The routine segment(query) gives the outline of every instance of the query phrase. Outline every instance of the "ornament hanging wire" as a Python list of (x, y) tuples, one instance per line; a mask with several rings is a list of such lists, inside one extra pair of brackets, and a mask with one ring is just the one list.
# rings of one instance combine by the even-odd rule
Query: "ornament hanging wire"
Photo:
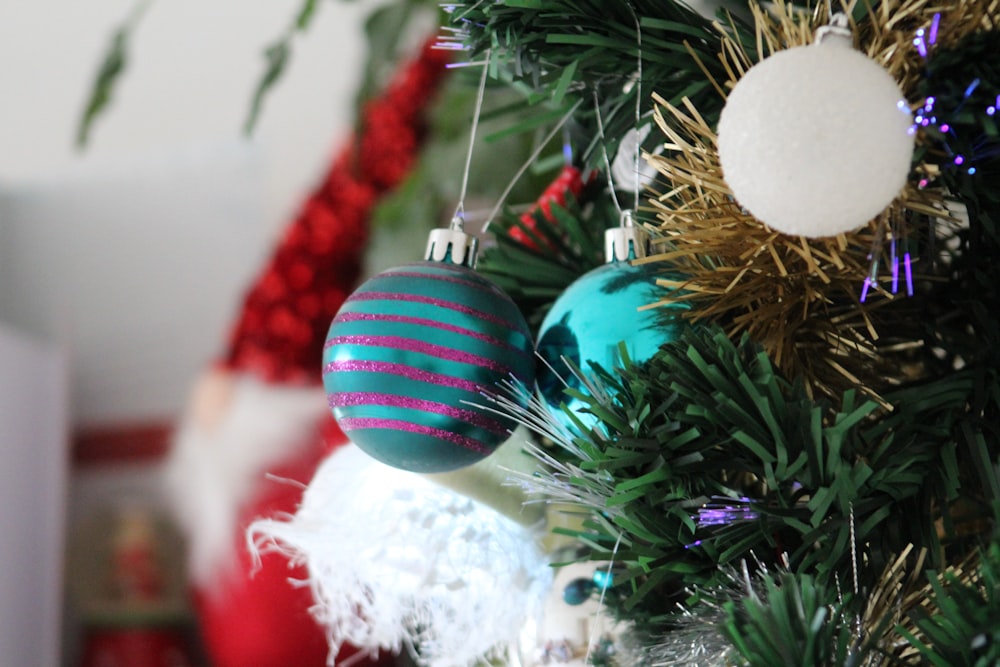
[[(486, 51), (474, 109), (474, 114), (459, 200), (450, 227), (461, 229), (464, 224), (465, 214), (464, 206), (471, 166), (475, 138), (484, 100), (486, 80), (492, 56), (492, 48)], [(581, 104), (580, 99), (571, 106), (550, 131), (538, 144), (514, 175), (487, 216), (482, 232), (487, 232), (492, 221), (498, 214), (504, 203), (516, 184), (553, 138), (562, 130)], [(451, 28), (452, 33), (439, 46), (449, 50), (457, 50), (462, 47), (453, 40), (461, 36), (461, 31)], [(477, 62), (469, 62), (452, 65), (448, 67), (463, 67), (481, 64)]]
[(459, 197), (452, 223), (454, 227), (457, 218), (463, 224), (465, 212), (464, 208), (468, 185), (477, 131), (485, 95), (486, 82), (490, 64), (492, 51), (487, 49), (484, 60), (482, 72), (478, 86), (468, 146)]
[(624, 210), (617, 196), (614, 172), (607, 148), (607, 142), (597, 89), (592, 90), (596, 121), (602, 149), (602, 154), (612, 200), (620, 216), (620, 223), (618, 227), (605, 230), (605, 258), (606, 262), (619, 261), (644, 257), (647, 253), (648, 235), (645, 230), (635, 224), (635, 217), (639, 208), (641, 189), (641, 156), (642, 136), (639, 129), (641, 123), (642, 87), (642, 61), (643, 57), (640, 21), (631, 3), (626, 3), (635, 23), (636, 34), (637, 60), (636, 73), (625, 86), (625, 90), (635, 89), (634, 125), (632, 131), (635, 139), (631, 173), (634, 177), (633, 190), (634, 197), (632, 209)]
[[(627, 82), (624, 87), (624, 92), (629, 92), (634, 88), (635, 92), (634, 125), (632, 131), (635, 137), (632, 159), (632, 167), (629, 171), (634, 179), (631, 186), (634, 196), (632, 211), (636, 213), (639, 207), (642, 188), (641, 177), (641, 152), (643, 136), (639, 131), (642, 120), (642, 100), (643, 52), (640, 21), (631, 3), (626, 3), (635, 23), (637, 53), (636, 72)], [(615, 170), (612, 166), (607, 148), (607, 142), (599, 98), (596, 88), (592, 92), (598, 132), (602, 145), (602, 155), (614, 205), (621, 216), (624, 212), (623, 206), (617, 197), (616, 187), (624, 187), (622, 183), (615, 184)]]
[(828, 23), (820, 27), (815, 31), (814, 40), (817, 45), (829, 39), (838, 39), (843, 41), (845, 45), (853, 47), (853, 35), (849, 26), (849, 21), (847, 15), (842, 12), (838, 12), (834, 13), (831, 7)]
[[(582, 103), (578, 100), (560, 119), (549, 133), (543, 138), (514, 175), (487, 216), (482, 232), (487, 231), (514, 187), (530, 166), (534, 163), (551, 140), (565, 125)], [(474, 112), (474, 117), (459, 201), (452, 223), (452, 227), (464, 222), (464, 204), (470, 172), (474, 141), (485, 95), (486, 78), (492, 57), (492, 48), (486, 51), (483, 63), (483, 72), (480, 80)], [(437, 47), (448, 50), (460, 50), (464, 48), (459, 40), (467, 36), (463, 30), (451, 27), (444, 27), (450, 34), (443, 37)], [(478, 62), (449, 64), (449, 68), (465, 67), (481, 64)], [(446, 11), (452, 12), (457, 8), (453, 5), (446, 6)], [(564, 153), (571, 156), (571, 150), (564, 146)], [(484, 1), (480, 1), (468, 9), (473, 9)]]
[(613, 177), (613, 173), (607, 148), (606, 138), (600, 106), (600, 102), (598, 94), (595, 88), (592, 92), (598, 132), (602, 146), (602, 154), (606, 172), (609, 183), (609, 188), (613, 203), (620, 215), (624, 214), (623, 207), (618, 199)]
[(424, 256), (425, 260), (448, 261), (474, 268), (476, 263), (479, 243), (478, 238), (465, 232), (465, 200), (467, 193), (475, 142), (483, 105), (487, 77), (491, 60), (491, 50), (487, 50), (482, 65), (482, 70), (477, 91), (468, 146), (457, 205), (448, 227), (435, 229), (430, 232)]
[[(490, 224), (496, 217), (513, 188), (530, 166), (538, 157), (551, 140), (565, 125), (582, 103), (582, 99), (574, 103), (560, 119), (549, 133), (540, 141), (535, 149), (517, 171), (497, 200), (496, 204), (487, 217), (484, 231), (488, 230)], [(637, 74), (626, 87), (636, 86), (635, 124), (637, 129), (641, 121), (641, 112), (642, 92), (641, 85), (643, 56), (640, 23), (632, 4), (627, 4), (635, 22), (637, 43)], [(631, 227), (631, 217), (627, 222), (624, 216), (625, 212), (617, 198), (612, 177), (612, 171), (607, 150), (602, 118), (596, 91), (594, 91), (595, 109), (599, 135), (602, 142), (604, 164), (611, 186), (611, 192), (614, 204), (622, 218), (622, 227)], [(634, 152), (634, 210), (638, 210), (641, 188), (641, 141), (636, 140)], [(568, 155), (572, 154), (567, 141), (563, 151)]]
[[(849, 536), (850, 542), (853, 592), (856, 598), (860, 592), (857, 545), (855, 519), (855, 513), (852, 501), (849, 505)], [(855, 620), (856, 640), (860, 643), (864, 636), (863, 622), (860, 613), (856, 613)]]
[[(516, 184), (549, 143), (565, 126), (568, 121), (581, 105), (582, 100), (578, 100), (566, 112), (547, 135), (543, 138), (510, 180), (487, 217), (487, 221), (483, 228), (486, 232), (497, 215)], [(567, 152), (564, 146), (564, 153)]]
[[(632, 4), (628, 2), (627, 6), (632, 15), (636, 29), (637, 53), (637, 72), (635, 81), (636, 91), (635, 116), (635, 129), (638, 131), (641, 120), (642, 86), (643, 66), (642, 68), (643, 57), (641, 31), (640, 23)], [(634, 158), (634, 199), (633, 210), (637, 211), (639, 207), (641, 186), (640, 179), (641, 147), (642, 142), (636, 138)]]

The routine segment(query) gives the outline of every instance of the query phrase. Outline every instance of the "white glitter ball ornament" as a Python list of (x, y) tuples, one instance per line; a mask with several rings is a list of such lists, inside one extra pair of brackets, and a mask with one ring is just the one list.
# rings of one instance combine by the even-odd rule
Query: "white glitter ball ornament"
[(718, 124), (718, 149), (724, 177), (739, 204), (771, 228), (787, 234), (815, 237), (832, 236), (861, 227), (888, 206), (904, 187), (911, 163), (914, 141), (909, 107), (893, 77), (883, 67), (851, 47), (850, 33), (842, 26), (821, 28), (816, 43), (777, 52), (748, 70), (730, 93)]

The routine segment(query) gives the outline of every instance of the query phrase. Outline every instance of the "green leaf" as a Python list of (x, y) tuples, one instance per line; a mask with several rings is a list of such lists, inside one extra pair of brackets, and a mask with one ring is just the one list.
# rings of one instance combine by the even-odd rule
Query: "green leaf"
[(76, 146), (83, 149), (88, 143), (94, 122), (106, 109), (112, 99), (115, 88), (127, 66), (129, 45), (133, 33), (152, 0), (139, 0), (130, 13), (129, 17), (113, 32), (110, 42), (100, 64), (78, 125), (76, 136)]
[(293, 41), (297, 33), (304, 32), (311, 24), (315, 16), (318, 5), (318, 0), (302, 0), (302, 3), (295, 15), (290, 28), (280, 37), (264, 50), (265, 67), (253, 92), (249, 111), (244, 124), (244, 133), (248, 135), (252, 134), (261, 112), (264, 100), (271, 90), (281, 78), (291, 58)]
[(295, 26), (298, 31), (303, 31), (309, 27), (314, 16), (318, 4), (318, 0), (304, 0), (295, 20)]
[(559, 105), (563, 104), (566, 92), (573, 81), (577, 66), (577, 62), (574, 62), (564, 69), (553, 91), (552, 97), (555, 104)]
[(254, 92), (249, 112), (244, 125), (244, 132), (248, 135), (252, 133), (262, 108), (264, 98), (281, 77), (289, 60), (291, 51), (291, 39), (285, 38), (269, 46), (264, 53), (266, 64), (264, 72), (259, 81)]

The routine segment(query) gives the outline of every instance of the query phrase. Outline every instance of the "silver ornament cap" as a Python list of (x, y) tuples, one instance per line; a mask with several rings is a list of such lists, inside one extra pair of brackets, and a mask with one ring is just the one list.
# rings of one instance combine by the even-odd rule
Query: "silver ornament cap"
[(649, 234), (643, 229), (635, 225), (633, 211), (627, 210), (621, 213), (621, 222), (619, 227), (607, 229), (605, 233), (605, 259), (606, 263), (631, 260), (646, 257), (648, 253)]
[(452, 218), (449, 228), (441, 228), (433, 230), (429, 233), (428, 241), (424, 259), (428, 261), (449, 262), (471, 268), (475, 267), (478, 250), (478, 238), (464, 231), (464, 222), (461, 216), (457, 215)]

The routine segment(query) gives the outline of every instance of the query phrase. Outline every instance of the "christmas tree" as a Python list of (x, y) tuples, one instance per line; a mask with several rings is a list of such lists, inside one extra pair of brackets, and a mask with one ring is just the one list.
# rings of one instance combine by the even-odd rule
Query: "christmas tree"
[[(996, 577), (997, 441), (995, 254), (1000, 178), (996, 115), (998, 82), (997, 3), (888, 2), (806, 7), (782, 3), (707, 18), (673, 2), (470, 3), (457, 9), (470, 47), (549, 105), (572, 113), (580, 161), (605, 177), (607, 160), (652, 126), (641, 150), (658, 172), (644, 191), (635, 216), (651, 235), (650, 255), (632, 261), (659, 275), (657, 307), (688, 325), (646, 359), (611, 368), (581, 368), (574, 394), (579, 411), (595, 416), (571, 438), (548, 429), (560, 446), (540, 479), (549, 494), (590, 510), (576, 537), (616, 576), (602, 602), (631, 629), (627, 664), (867, 665), (872, 664), (987, 665), (1000, 661)], [(830, 234), (811, 227), (842, 199), (867, 198), (867, 184), (849, 186), (838, 149), (866, 133), (867, 116), (844, 117), (870, 92), (857, 74), (838, 90), (827, 43), (812, 44), (834, 12), (843, 12), (854, 47), (892, 76), (911, 115), (915, 150), (904, 168), (905, 180), (876, 210)], [(487, 266), (526, 307), (543, 311), (564, 286), (562, 258), (581, 248), (568, 229), (610, 226), (615, 220), (603, 203), (622, 181), (601, 181), (552, 225), (537, 215), (531, 237), (553, 252), (533, 251), (510, 237), (523, 223), (510, 217)], [(780, 195), (799, 227), (789, 235), (755, 217), (748, 202)], [(818, 62), (796, 75), (766, 68), (776, 56), (811, 49)], [(726, 176), (745, 167), (766, 172), (736, 195)], [(552, 262), (553, 270), (518, 271), (525, 255)], [(893, 150), (885, 135), (874, 145), (843, 150)], [(747, 112), (745, 98), (750, 84), (758, 98)]]
[(623, 665), (1000, 665), (1000, 352), (1000, 133), (1000, 4), (995, 0), (728, 4), (712, 16), (671, 0), (498, 0), (447, 4), (439, 44), (456, 52), (457, 80), (473, 89), (485, 71), (482, 95), (510, 102), (492, 112), (506, 134), (534, 137), (533, 164), (562, 163), (560, 175), (530, 206), (499, 194), (489, 245), (476, 267), (514, 299), (532, 332), (538, 357), (537, 388), (512, 382), (496, 389), (488, 408), (535, 431), (527, 448), (538, 469), (511, 478), (576, 517), (558, 532), (574, 546), (570, 560), (591, 562), (593, 574), (565, 596), (600, 600), (601, 613), (618, 622), (614, 638), (589, 649), (591, 663)]

